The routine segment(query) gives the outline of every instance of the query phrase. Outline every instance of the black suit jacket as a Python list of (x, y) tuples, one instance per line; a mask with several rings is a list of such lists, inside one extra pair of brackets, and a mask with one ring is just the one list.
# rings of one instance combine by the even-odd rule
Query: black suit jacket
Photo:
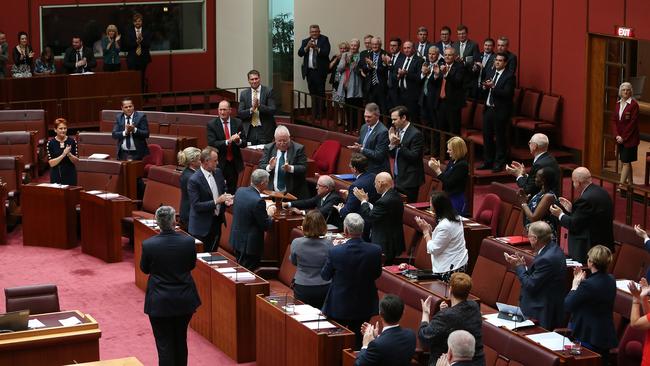
[(539, 320), (540, 326), (546, 329), (553, 329), (561, 325), (565, 315), (563, 310), (564, 298), (566, 294), (566, 265), (565, 256), (561, 248), (552, 241), (542, 249), (541, 253), (536, 256), (531, 266), (527, 269), (522, 265), (514, 269), (521, 283), (520, 306), (523, 313), (526, 317)]
[[(294, 166), (294, 172), (286, 174), (286, 191), (294, 195), (300, 199), (308, 198), (308, 190), (305, 176), (307, 168), (307, 159), (304, 152), (304, 146), (292, 140), (286, 152), (285, 162)], [(277, 150), (275, 142), (265, 145), (263, 156), (259, 163), (259, 169), (265, 169), (271, 158), (276, 157)], [(273, 166), (270, 172), (269, 183), (269, 189), (275, 190), (274, 184), (275, 170)]]
[[(468, 39), (465, 46), (464, 52), (461, 56), (460, 51), (460, 42), (457, 41), (452, 44), (452, 47), (456, 49), (456, 54), (461, 57), (464, 63), (468, 64), (470, 68), (475, 62), (479, 61), (480, 52), (477, 43), (473, 41)], [(467, 57), (472, 57), (471, 63), (467, 61), (470, 61)]]
[[(323, 78), (326, 78), (329, 67), (329, 63), (330, 43), (328, 37), (321, 34), (317, 40), (316, 44), (318, 51), (316, 54), (316, 70), (321, 74)], [(302, 39), (301, 45), (298, 51), (298, 56), (303, 58), (303, 62), (301, 67), (302, 77), (304, 80), (307, 74), (309, 55), (309, 49), (305, 48), (311, 39), (311, 38)]]
[[(486, 103), (491, 102), (495, 108), (503, 113), (507, 113), (509, 117), (512, 110), (513, 104), (513, 98), (516, 85), (516, 76), (512, 72), (505, 68), (496, 82), (498, 83), (491, 90), (491, 94), (490, 101), (487, 100), (489, 94), (486, 90)], [(497, 70), (495, 68), (492, 73), (488, 74), (490, 79), (495, 80)]]
[(395, 186), (401, 189), (405, 189), (419, 187), (424, 181), (423, 153), (424, 147), (424, 137), (420, 130), (411, 123), (403, 134), (399, 147), (399, 154), (397, 148), (388, 151), (392, 158), (397, 157), (397, 168)]
[[(190, 205), (188, 230), (191, 235), (198, 236), (205, 236), (209, 233), (216, 206), (215, 200), (207, 180), (201, 169), (197, 169), (197, 171), (190, 177), (187, 188)], [(218, 191), (220, 195), (226, 192), (226, 187), (224, 178), (220, 169), (216, 169), (213, 173), (213, 175)], [(221, 204), (219, 210), (219, 218), (220, 226), (224, 221), (226, 206)]]
[(443, 182), (442, 190), (449, 195), (452, 195), (465, 192), (469, 174), (469, 166), (467, 160), (461, 159), (454, 162), (449, 161), (444, 171), (436, 177)]
[(524, 190), (526, 194), (534, 195), (539, 192), (540, 188), (535, 185), (535, 177), (537, 172), (542, 168), (546, 172), (550, 171), (554, 176), (555, 178), (553, 186), (548, 188), (555, 193), (559, 193), (560, 169), (556, 160), (548, 151), (541, 154), (533, 164), (528, 174), (524, 176), (520, 177), (516, 180), (517, 185)]
[[(387, 86), (392, 90), (397, 90), (398, 86), (398, 80), (395, 65), (402, 65), (406, 57), (403, 53), (399, 52), (395, 58), (393, 62), (386, 65), (387, 79)], [(394, 55), (390, 55), (391, 57)]]
[[(208, 122), (207, 127), (207, 135), (208, 145), (214, 147), (218, 150), (219, 164), (222, 168), (226, 164), (228, 144), (226, 146), (226, 140), (223, 121), (220, 118), (216, 118)], [(231, 136), (239, 132), (241, 140), (239, 144), (231, 144), (231, 149), (233, 156), (233, 162), (237, 171), (240, 172), (244, 169), (244, 165), (240, 148), (246, 146), (245, 134), (243, 132), (242, 124), (241, 120), (231, 117), (229, 124)]]
[[(389, 143), (388, 134), (388, 130), (381, 121), (378, 121), (372, 129), (361, 152), (368, 160), (368, 165), (367, 172), (377, 174), (381, 172), (390, 172), (390, 165), (388, 155), (388, 147)], [(363, 145), (365, 137), (368, 132), (368, 125), (364, 123), (360, 130), (358, 142), (359, 144)]]
[[(421, 87), (421, 73), (424, 60), (416, 54), (412, 54), (410, 64), (409, 62), (407, 72), (402, 78), (405, 82), (406, 88), (402, 87), (403, 84), (397, 79), (397, 85), (400, 95), (416, 100), (419, 96)], [(398, 70), (405, 67), (408, 59), (404, 54), (403, 57), (398, 59), (398, 61), (393, 65), (392, 70), (393, 74), (397, 77)]]
[[(439, 41), (435, 43), (435, 46), (439, 48), (440, 54), (444, 54), (444, 51), (445, 47), (442, 42), (443, 41)], [(450, 42), (448, 45), (448, 47), (453, 47), (453, 42)]]
[(517, 58), (516, 54), (513, 53), (508, 51), (507, 54), (508, 58), (508, 62), (507, 63), (506, 68), (514, 74), (516, 74), (517, 68)]
[(427, 59), (429, 47), (434, 46), (434, 43), (428, 42), (425, 44), (423, 53), (420, 50), (420, 42), (418, 41), (419, 42), (414, 42), (413, 45), (414, 50), (418, 56), (420, 56), (425, 62)]
[(233, 206), (233, 216), (229, 241), (233, 249), (238, 252), (253, 255), (262, 255), (264, 246), (264, 232), (270, 229), (273, 221), (267, 214), (265, 201), (261, 198), (259, 192), (252, 186), (238, 188), (235, 195)]
[(270, 143), (274, 140), (274, 133), (276, 126), (275, 118), (276, 106), (273, 89), (262, 85), (259, 95), (259, 115), (261, 126), (263, 133), (257, 136), (253, 136), (250, 132), (252, 116), (251, 110), (252, 106), (252, 88), (247, 88), (241, 91), (239, 98), (238, 116), (243, 122), (243, 128), (247, 141), (254, 145)]
[(141, 52), (139, 56), (136, 54), (137, 46), (137, 38), (135, 28), (133, 25), (129, 25), (127, 29), (123, 34), (122, 39), (121, 49), (123, 52), (127, 52), (127, 65), (131, 68), (148, 64), (151, 60), (150, 50), (152, 39), (152, 33), (146, 28), (142, 26), (142, 40), (140, 44)]
[(367, 173), (367, 172), (358, 176), (356, 180), (349, 186), (347, 199), (344, 206), (340, 211), (340, 215), (343, 220), (348, 213), (359, 213), (360, 202), (353, 193), (354, 188), (363, 189), (369, 196), (370, 203), (374, 203), (377, 197), (377, 193), (374, 185), (374, 181), (376, 176), (374, 173)]
[[(437, 88), (434, 82), (434, 77), (432, 72), (429, 75), (422, 77), (422, 73), (420, 76), (421, 78), (419, 103), (420, 107), (433, 111), (436, 107), (437, 108), (440, 91), (439, 90), (439, 84)], [(444, 64), (444, 59), (440, 57), (436, 63), (440, 66), (440, 65)], [(427, 62), (431, 67), (432, 63)], [(426, 89), (426, 95), (424, 90)]]
[(404, 206), (399, 194), (395, 189), (391, 188), (382, 196), (376, 200), (371, 210), (369, 202), (361, 203), (360, 214), (366, 223), (371, 226), (371, 237), (373, 242), (381, 246), (383, 252), (388, 257), (394, 258), (405, 250), (403, 227), (403, 216)]
[[(132, 135), (135, 146), (135, 154), (138, 160), (149, 154), (149, 151), (146, 140), (149, 136), (148, 121), (145, 113), (135, 111), (131, 117), (131, 123), (135, 126), (136, 130)], [(126, 137), (122, 135), (125, 130), (125, 121), (126, 121), (124, 113), (120, 113), (116, 116), (116, 120), (112, 132), (112, 137), (117, 140), (117, 156), (119, 157), (122, 151), (122, 143)]]
[(186, 226), (189, 222), (189, 215), (190, 205), (189, 196), (187, 188), (190, 177), (196, 172), (187, 166), (182, 172), (180, 179), (181, 198), (180, 205), (180, 211), (179, 215), (182, 223), (183, 222)]
[(445, 78), (442, 73), (432, 81), (436, 91), (439, 95), (442, 83), (444, 77), (446, 80), (445, 84), (446, 102), (451, 108), (460, 109), (464, 107), (465, 103), (465, 92), (464, 88), (465, 74), (465, 67), (459, 62), (456, 61), (451, 64), (452, 66)]
[(360, 350), (354, 365), (357, 366), (386, 366), (409, 365), (412, 358), (415, 352), (416, 342), (416, 338), (414, 333), (411, 329), (403, 328), (398, 326), (386, 330), (379, 334), (378, 337), (369, 343), (367, 349)]
[(342, 221), (338, 211), (333, 207), (343, 202), (343, 201), (337, 191), (331, 191), (325, 199), (317, 195), (308, 199), (292, 201), (290, 206), (303, 210), (318, 209), (326, 220), (326, 223), (333, 225), (339, 228), (342, 228)]
[[(490, 53), (486, 62), (482, 67), (480, 71), (480, 81), (482, 82), (487, 79), (488, 75), (491, 75), (494, 71), (494, 60), (496, 56), (497, 55), (494, 52)], [(477, 61), (482, 63), (483, 58), (485, 53), (481, 53), (479, 54), (479, 58)]]
[(75, 65), (77, 61), (76, 55), (77, 51), (72, 47), (68, 47), (65, 52), (63, 61), (63, 65), (65, 69), (68, 74), (77, 73), (92, 71), (96, 66), (96, 61), (92, 49), (85, 47), (82, 48), (82, 57), (86, 58), (87, 66), (78, 68)]
[(564, 301), (564, 311), (571, 313), (571, 322), (573, 326), (573, 336), (577, 339), (602, 349), (608, 349), (616, 347), (618, 343), (613, 318), (613, 309), (617, 291), (615, 277), (605, 272), (599, 271), (591, 274), (588, 278), (581, 282), (577, 289), (569, 292)]
[(195, 240), (190, 236), (172, 231), (165, 231), (143, 241), (140, 268), (145, 274), (149, 274), (145, 299), (144, 312), (150, 316), (157, 317), (168, 317), (192, 314), (201, 303), (191, 272), (195, 266), (196, 258)]
[(613, 220), (613, 206), (612, 201), (608, 193), (601, 187), (594, 184), (590, 184), (573, 204), (572, 213), (562, 215), (560, 222), (561, 226), (567, 228), (569, 232), (568, 234), (569, 256), (575, 260), (585, 264), (587, 263), (587, 253), (591, 247), (600, 244), (606, 246), (613, 252), (614, 250), (614, 244), (612, 224)]
[[(380, 88), (380, 90), (386, 90), (387, 86), (388, 70), (388, 66), (383, 62), (382, 57), (387, 54), (385, 50), (380, 50), (379, 53), (378, 62), (373, 65), (368, 65), (365, 60), (366, 56), (372, 60), (374, 56), (374, 52), (371, 51), (369, 52), (364, 51), (360, 56), (360, 67), (362, 71), (366, 76), (364, 80), (364, 88), (363, 90), (365, 94), (372, 88)], [(378, 84), (374, 86), (372, 84), (372, 76), (376, 69)]]

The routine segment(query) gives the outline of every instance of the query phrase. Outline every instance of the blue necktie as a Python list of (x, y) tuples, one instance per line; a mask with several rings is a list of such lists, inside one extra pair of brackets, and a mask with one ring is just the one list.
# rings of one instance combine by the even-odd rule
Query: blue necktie
[(363, 148), (365, 148), (366, 143), (372, 131), (372, 128), (369, 128), (365, 136), (364, 137), (362, 145)]
[(277, 187), (276, 187), (278, 191), (284, 191), (286, 188), (285, 180), (286, 176), (286, 172), (282, 169), (285, 163), (285, 152), (281, 152), (278, 165), (278, 172)]

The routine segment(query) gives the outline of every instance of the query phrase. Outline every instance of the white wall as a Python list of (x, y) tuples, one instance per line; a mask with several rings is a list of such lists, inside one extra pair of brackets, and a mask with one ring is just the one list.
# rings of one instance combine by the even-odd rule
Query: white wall
[(269, 49), (268, 0), (216, 0), (216, 46), (217, 54), (216, 74), (217, 78), (216, 85), (221, 88), (248, 86), (246, 73), (252, 69), (260, 70), (263, 84), (268, 84), (269, 78)]
[[(294, 33), (295, 37), (294, 50), (294, 89), (308, 92), (306, 81), (302, 80), (301, 71), (302, 58), (296, 55), (303, 39), (309, 37), (309, 24), (318, 24), (321, 30), (321, 34), (327, 36), (330, 41), (332, 55), (338, 52), (337, 44), (342, 41), (348, 41), (353, 38), (361, 39), (361, 50), (363, 50), (363, 35), (372, 34), (383, 38), (385, 18), (384, 13), (385, 5), (383, 0), (294, 0)], [(328, 83), (326, 89), (330, 87)]]

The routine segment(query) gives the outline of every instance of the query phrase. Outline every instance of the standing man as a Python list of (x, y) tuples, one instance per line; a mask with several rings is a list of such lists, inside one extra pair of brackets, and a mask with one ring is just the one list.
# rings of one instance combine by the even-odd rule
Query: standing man
[[(444, 58), (437, 47), (432, 45), (428, 50), (427, 61), (422, 65), (420, 79), (421, 77), (421, 92), (419, 98), (419, 104), (421, 112), (421, 122), (435, 129), (439, 129), (439, 125), (437, 115), (438, 100), (440, 92), (436, 87), (434, 80), (433, 70), (435, 65), (440, 66), (444, 64)], [(439, 145), (439, 135), (436, 131), (434, 134), (435, 146)], [(434, 149), (433, 153), (437, 155), (439, 149)], [(427, 141), (430, 135), (427, 134)]]
[(443, 26), (440, 31), (440, 41), (435, 44), (438, 48), (440, 52), (444, 54), (444, 50), (449, 47), (453, 47), (453, 43), (451, 40), (451, 28), (447, 26)]
[(368, 103), (365, 108), (364, 115), (365, 123), (361, 128), (358, 141), (353, 145), (347, 147), (351, 150), (360, 153), (368, 159), (368, 165), (367, 172), (376, 174), (380, 172), (390, 172), (390, 168), (388, 154), (388, 149), (389, 141), (387, 128), (379, 121), (380, 113), (379, 106), (374, 103)]
[(494, 64), (495, 70), (483, 83), (483, 89), (487, 91), (487, 97), (484, 111), (483, 122), (483, 134), (485, 151), (484, 164), (478, 168), (483, 170), (490, 169), (494, 172), (500, 172), (505, 168), (508, 149), (506, 138), (506, 132), (509, 126), (510, 118), (513, 107), (513, 99), (516, 82), (516, 77), (513, 73), (506, 69), (507, 61), (507, 55), (500, 53), (495, 56)]
[(63, 66), (68, 74), (90, 72), (96, 67), (96, 61), (92, 49), (83, 46), (83, 42), (78, 34), (72, 37), (72, 45), (65, 52), (63, 62)]
[(5, 77), (6, 75), (6, 63), (8, 59), (8, 48), (9, 48), (8, 44), (6, 40), (6, 35), (4, 32), (0, 31), (0, 79)]
[(143, 16), (139, 13), (135, 13), (133, 16), (133, 27), (128, 27), (123, 39), (122, 49), (127, 52), (127, 66), (129, 70), (136, 70), (141, 71), (141, 86), (143, 94), (147, 91), (145, 82), (147, 65), (151, 62), (150, 50), (152, 35), (149, 30), (143, 28)]
[(275, 142), (266, 145), (264, 149), (264, 153), (258, 167), (270, 173), (270, 177), (268, 189), (279, 192), (288, 192), (300, 199), (304, 199), (308, 197), (308, 190), (305, 178), (307, 167), (307, 159), (304, 152), (304, 146), (298, 143), (291, 141), (289, 131), (285, 126), (281, 125), (276, 128), (274, 136)]
[(208, 146), (202, 150), (200, 155), (201, 167), (190, 177), (187, 188), (190, 204), (188, 231), (193, 236), (202, 241), (206, 252), (212, 252), (217, 248), (221, 235), (221, 227), (224, 223), (226, 205), (232, 205), (232, 195), (226, 193), (225, 182), (222, 172), (216, 167), (219, 161), (218, 152), (214, 147)]
[(525, 167), (522, 163), (514, 161), (510, 165), (506, 165), (506, 171), (516, 177), (516, 182), (519, 187), (523, 189), (526, 194), (532, 196), (539, 192), (540, 188), (535, 183), (536, 172), (543, 168), (545, 173), (550, 172), (555, 176), (554, 185), (548, 188), (553, 192), (559, 195), (559, 185), (561, 174), (559, 166), (555, 158), (548, 152), (549, 140), (545, 134), (539, 133), (535, 133), (531, 138), (528, 143), (529, 150), (534, 159), (530, 171), (527, 175)]
[(502, 53), (506, 54), (507, 60), (507, 65), (508, 70), (514, 74), (516, 74), (517, 66), (517, 56), (513, 53), (509, 51), (509, 41), (507, 37), (503, 36), (497, 40), (497, 53)]
[(154, 214), (161, 233), (143, 241), (140, 268), (145, 274), (149, 274), (144, 305), (144, 311), (149, 317), (155, 340), (160, 365), (187, 365), (188, 352), (187, 347), (187, 330), (191, 317), (201, 303), (191, 272), (196, 263), (196, 256), (195, 243), (193, 237), (174, 231), (175, 221), (175, 210), (169, 206), (160, 206)]
[(134, 109), (133, 101), (129, 98), (122, 99), (122, 113), (118, 114), (112, 132), (112, 138), (117, 140), (117, 156), (118, 160), (142, 160), (143, 157), (149, 154), (149, 151), (146, 140), (149, 136), (148, 122), (145, 114)]
[(312, 114), (315, 119), (320, 119), (324, 111), (325, 83), (329, 69), (329, 62), (330, 44), (328, 38), (320, 33), (319, 25), (314, 24), (309, 27), (310, 37), (303, 39), (300, 47), (298, 51), (298, 56), (303, 58), (303, 63), (301, 68), (302, 74), (302, 78), (307, 80), (309, 93), (312, 95)]
[(386, 67), (387, 77), (386, 81), (387, 85), (386, 108), (390, 109), (400, 104), (398, 94), (398, 86), (397, 73), (394, 71), (393, 66), (398, 64), (402, 64), (405, 57), (400, 51), (402, 43), (400, 38), (392, 38), (389, 43), (389, 54), (383, 56), (383, 62)]
[(426, 27), (420, 26), (417, 31), (417, 35), (418, 41), (416, 48), (417, 54), (425, 60), (427, 60), (427, 56), (429, 48), (435, 44), (428, 42), (428, 31)]
[(207, 137), (208, 145), (217, 149), (219, 157), (219, 167), (225, 178), (228, 193), (233, 194), (237, 188), (238, 176), (240, 172), (244, 169), (244, 165), (240, 149), (240, 147), (246, 147), (246, 142), (243, 136), (242, 121), (236, 118), (230, 118), (231, 110), (230, 103), (224, 100), (219, 103), (218, 110), (219, 117), (212, 120), (207, 124)]
[(406, 41), (403, 45), (403, 52), (405, 57), (402, 63), (395, 64), (393, 68), (398, 80), (398, 93), (400, 105), (406, 106), (410, 112), (411, 118), (415, 121), (419, 121), (419, 111), (418, 104), (420, 92), (421, 69), (424, 60), (416, 55), (412, 42)]
[(343, 202), (343, 201), (338, 192), (335, 191), (335, 182), (329, 175), (320, 175), (316, 184), (317, 195), (312, 198), (290, 202), (283, 202), (282, 204), (284, 208), (291, 208), (297, 211), (303, 210), (300, 214), (304, 215), (305, 214), (304, 210), (318, 209), (325, 219), (328, 225), (333, 225), (340, 229), (342, 228), (342, 221), (335, 206)]
[(276, 126), (275, 118), (276, 106), (272, 88), (261, 85), (260, 74), (258, 70), (250, 70), (247, 75), (250, 89), (244, 89), (240, 94), (239, 99), (238, 116), (242, 119), (246, 140), (251, 145), (257, 145), (271, 143)]
[(330, 250), (327, 260), (321, 271), (321, 278), (331, 283), (322, 312), (326, 315), (355, 333), (355, 350), (360, 348), (362, 342), (361, 325), (369, 321), (371, 317), (378, 314), (378, 297), (375, 282), (381, 275), (381, 249), (378, 245), (366, 242), (361, 239), (364, 229), (364, 221), (359, 214), (353, 213), (346, 216), (344, 220), (344, 235), (349, 238), (345, 243), (334, 247)]
[(445, 62), (442, 66), (434, 65), (433, 69), (435, 85), (439, 92), (438, 99), (438, 121), (440, 129), (444, 131), (453, 133), (455, 135), (460, 135), (461, 111), (465, 104), (465, 94), (464, 90), (465, 70), (463, 65), (456, 60), (456, 50), (452, 47), (448, 47), (444, 49), (444, 56)]
[(256, 269), (259, 265), (264, 247), (264, 232), (269, 230), (273, 222), (272, 218), (276, 211), (276, 205), (271, 205), (267, 208), (266, 203), (260, 196), (261, 192), (266, 188), (269, 182), (269, 174), (266, 170), (260, 169), (255, 169), (251, 175), (251, 183), (249, 187), (241, 187), (236, 191), (233, 207), (233, 218), (230, 235), (230, 243), (235, 252), (236, 259), (239, 264), (250, 270)]
[(535, 257), (531, 265), (527, 267), (524, 257), (520, 255), (504, 253), (505, 260), (514, 267), (515, 272), (521, 284), (520, 303), (521, 310), (526, 317), (538, 320), (540, 326), (546, 329), (554, 329), (563, 323), (565, 315), (563, 309), (566, 292), (566, 266), (565, 255), (556, 243), (551, 241), (552, 228), (544, 221), (537, 221), (529, 224), (528, 235)]
[(361, 189), (357, 188), (353, 190), (353, 193), (361, 203), (359, 214), (363, 217), (366, 224), (371, 227), (370, 236), (373, 242), (381, 246), (383, 254), (385, 255), (385, 265), (392, 265), (395, 257), (400, 254), (405, 250), (403, 227), (403, 214), (404, 206), (398, 192), (393, 187), (393, 181), (389, 173), (381, 172), (376, 176), (374, 184), (376, 192), (381, 197), (376, 200), (374, 204), (368, 202), (368, 194)]
[(423, 134), (413, 125), (409, 122), (409, 116), (408, 111), (404, 106), (399, 106), (391, 109), (391, 118), (393, 125), (389, 131), (389, 154), (394, 160), (393, 173), (395, 177), (396, 187), (397, 191), (407, 196), (407, 202), (417, 202), (420, 185), (424, 182), (424, 168), (423, 164), (424, 142)]
[(493, 38), (488, 38), (484, 40), (483, 47), (483, 52), (479, 56), (479, 58), (475, 64), (473, 71), (475, 77), (478, 81), (477, 84), (478, 88), (474, 96), (476, 99), (485, 102), (485, 93), (482, 92), (482, 84), (487, 78), (488, 73), (493, 73), (493, 65), (495, 56), (494, 49), (495, 42)]
[(469, 39), (468, 38), (468, 27), (460, 23), (457, 28), (457, 41), (453, 43), (453, 47), (454, 47), (461, 63), (465, 66), (465, 76), (464, 87), (466, 92), (466, 96), (475, 96), (477, 85), (473, 76), (477, 61), (479, 60), (480, 54), (477, 43)]
[(607, 247), (614, 253), (614, 242), (612, 225), (613, 219), (613, 204), (610, 196), (603, 188), (592, 183), (590, 171), (584, 167), (579, 167), (574, 170), (572, 174), (573, 187), (578, 194), (578, 198), (573, 205), (564, 196), (559, 199), (562, 209), (556, 205), (550, 206), (550, 212), (559, 219), (561, 226), (568, 229), (568, 236), (569, 256), (579, 262), (586, 265), (588, 251), (594, 246), (600, 244)]
[(363, 93), (366, 103), (374, 103), (378, 104), (382, 113), (386, 112), (386, 103), (388, 67), (384, 60), (386, 53), (382, 48), (381, 38), (374, 36), (371, 40), (371, 50), (361, 57), (361, 70), (366, 75), (364, 85), (364, 89)]

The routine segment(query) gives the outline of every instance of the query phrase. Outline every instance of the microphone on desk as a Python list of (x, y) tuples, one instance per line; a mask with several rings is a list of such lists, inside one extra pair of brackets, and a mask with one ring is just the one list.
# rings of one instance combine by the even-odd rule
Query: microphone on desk
[(107, 182), (104, 188), (105, 196), (104, 194), (104, 199), (108, 199), (108, 187), (112, 180), (113, 176), (112, 173), (109, 177)]

